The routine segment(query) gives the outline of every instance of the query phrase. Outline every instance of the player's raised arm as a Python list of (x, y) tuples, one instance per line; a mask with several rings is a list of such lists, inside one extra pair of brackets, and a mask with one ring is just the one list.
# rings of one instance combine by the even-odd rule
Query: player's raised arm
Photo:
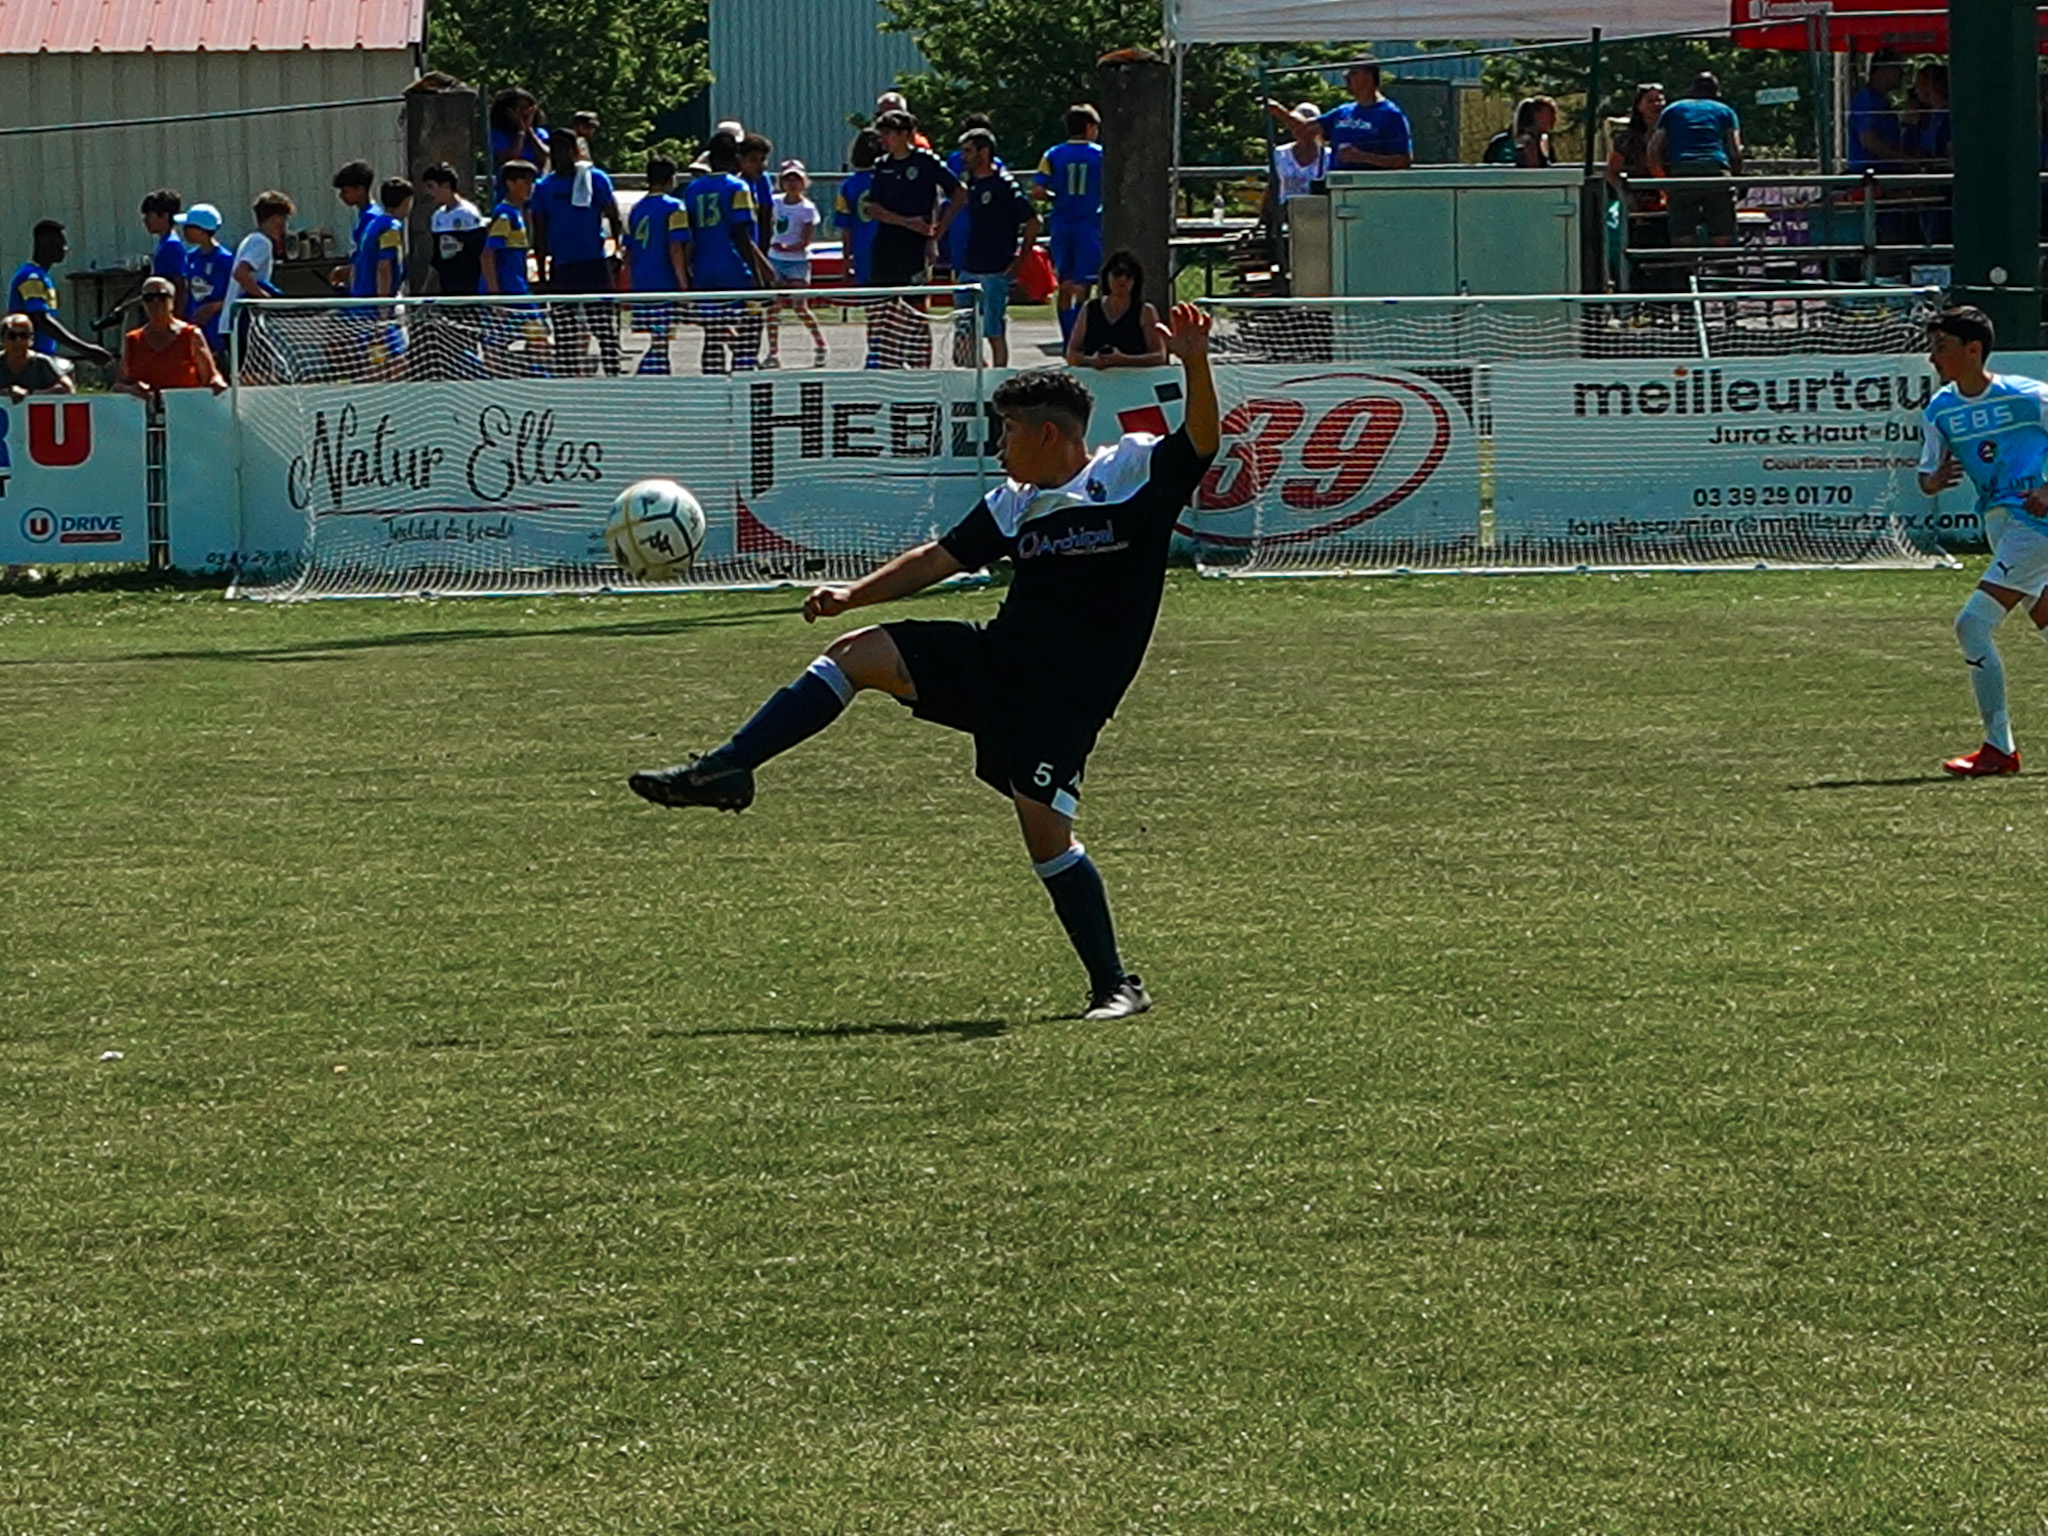
[(1191, 446), (1203, 457), (1214, 455), (1220, 447), (1220, 410), (1209, 359), (1208, 345), (1212, 322), (1209, 314), (1190, 302), (1173, 306), (1167, 323), (1157, 327), (1167, 352), (1180, 361), (1188, 384), (1184, 423)]
[(811, 593), (803, 607), (807, 623), (843, 613), (852, 609), (879, 604), (916, 593), (965, 569), (958, 560), (935, 540), (916, 547), (896, 557), (853, 584), (820, 586)]

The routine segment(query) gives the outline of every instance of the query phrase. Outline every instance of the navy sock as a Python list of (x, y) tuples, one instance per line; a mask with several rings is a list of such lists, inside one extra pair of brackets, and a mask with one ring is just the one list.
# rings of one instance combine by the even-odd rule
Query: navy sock
[(844, 711), (855, 690), (834, 661), (822, 655), (794, 682), (770, 697), (744, 726), (713, 755), (738, 766), (754, 769), (826, 728)]
[(1032, 866), (1045, 885), (1060, 920), (1089, 975), (1092, 995), (1098, 999), (1115, 990), (1125, 977), (1117, 946), (1105, 885), (1082, 845), (1076, 843), (1060, 856)]

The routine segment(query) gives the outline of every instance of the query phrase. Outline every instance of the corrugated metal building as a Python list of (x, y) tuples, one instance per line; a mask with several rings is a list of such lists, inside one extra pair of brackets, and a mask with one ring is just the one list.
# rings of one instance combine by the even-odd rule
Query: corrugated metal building
[[(28, 256), (32, 224), (54, 216), (70, 226), (70, 270), (123, 265), (152, 246), (136, 209), (146, 191), (163, 184), (222, 208), (229, 238), (247, 230), (252, 197), (269, 186), (288, 191), (303, 209), (294, 227), (336, 226), (342, 220), (328, 183), (337, 164), (359, 156), (394, 174), (402, 169), (405, 143), (400, 92), (418, 76), (423, 50), (426, 0), (0, 0), (0, 129), (80, 124), (60, 131), (0, 135), (8, 169), (0, 211), (0, 258), (7, 270)], [(380, 104), (322, 112), (292, 112), (132, 126), (104, 125), (235, 109), (368, 99)]]
[(736, 118), (775, 141), (777, 158), (796, 156), (816, 170), (837, 171), (852, 137), (848, 114), (872, 115), (874, 99), (900, 74), (924, 68), (922, 56), (907, 35), (880, 31), (884, 13), (878, 0), (710, 0), (711, 120)]

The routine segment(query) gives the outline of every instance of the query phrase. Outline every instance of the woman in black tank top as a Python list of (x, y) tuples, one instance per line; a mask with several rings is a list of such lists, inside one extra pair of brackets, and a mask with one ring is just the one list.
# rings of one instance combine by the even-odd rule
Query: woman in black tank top
[(1111, 253), (1101, 271), (1102, 296), (1089, 300), (1069, 339), (1064, 359), (1072, 367), (1163, 366), (1167, 359), (1156, 308), (1142, 300), (1143, 270), (1135, 255), (1126, 249)]

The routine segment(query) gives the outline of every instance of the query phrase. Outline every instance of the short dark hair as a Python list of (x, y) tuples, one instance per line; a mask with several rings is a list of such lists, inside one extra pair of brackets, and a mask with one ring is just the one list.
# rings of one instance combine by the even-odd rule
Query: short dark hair
[(645, 167), (645, 176), (648, 183), (673, 183), (679, 170), (675, 160), (669, 156), (656, 154), (649, 157)]
[(387, 211), (394, 211), (414, 195), (414, 188), (412, 182), (400, 177), (393, 177), (385, 179), (379, 188), (378, 199), (381, 206)]
[(737, 153), (741, 155), (758, 154), (764, 156), (772, 155), (773, 149), (772, 141), (764, 135), (757, 132), (748, 132), (738, 141)]
[(1070, 107), (1065, 114), (1065, 127), (1070, 136), (1081, 133), (1090, 124), (1100, 125), (1100, 114), (1093, 105), (1086, 103), (1079, 103)]
[(1978, 342), (1982, 349), (1982, 356), (1987, 359), (1992, 355), (1996, 342), (1995, 327), (1988, 314), (1976, 306), (1952, 306), (1941, 311), (1928, 322), (1928, 330), (1949, 335), (1964, 343)]
[(351, 187), (370, 188), (375, 184), (376, 178), (374, 167), (366, 160), (356, 159), (344, 163), (334, 174), (331, 185), (337, 190)]
[(1690, 91), (1692, 97), (1704, 99), (1718, 99), (1721, 95), (1721, 84), (1717, 75), (1710, 71), (1701, 71), (1694, 78)]
[(977, 111), (968, 114), (961, 118), (958, 124), (959, 132), (963, 135), (972, 129), (985, 129), (993, 131), (994, 121), (989, 113)]
[(870, 170), (885, 150), (878, 133), (873, 128), (864, 128), (857, 134), (849, 151), (849, 163), (855, 171)]
[(986, 127), (974, 127), (959, 135), (958, 146), (963, 149), (973, 146), (986, 149), (992, 155), (996, 150), (996, 141), (992, 132)]
[(731, 173), (737, 169), (739, 140), (730, 134), (714, 134), (707, 145), (705, 153), (706, 162), (714, 173)]
[(875, 120), (874, 127), (877, 132), (898, 132), (912, 135), (916, 130), (916, 119), (907, 111), (895, 109), (883, 113)]
[(528, 104), (538, 105), (538, 99), (533, 92), (523, 87), (513, 86), (500, 91), (492, 98), (489, 109), (489, 120), (491, 128), (504, 132), (510, 132), (513, 126), (512, 113)]
[(500, 177), (505, 180), (521, 179), (531, 181), (538, 178), (538, 168), (531, 162), (523, 159), (515, 158), (503, 162), (499, 168)]
[(1376, 85), (1383, 79), (1382, 65), (1376, 59), (1364, 58), (1350, 62), (1345, 68), (1344, 73), (1347, 79), (1351, 74), (1363, 71), (1371, 74)]
[(183, 210), (183, 196), (175, 189), (160, 187), (147, 193), (141, 201), (140, 212), (146, 215), (157, 214), (175, 216)]
[(421, 174), (422, 183), (455, 187), (460, 187), (460, 178), (454, 167), (445, 160), (426, 167)]
[(1065, 434), (1078, 440), (1085, 438), (1094, 402), (1089, 387), (1071, 372), (1062, 368), (1045, 367), (1017, 373), (995, 388), (990, 398), (997, 411), (1033, 423), (1051, 421), (1059, 425)]
[(32, 236), (37, 242), (52, 234), (62, 234), (66, 232), (66, 225), (60, 220), (47, 218), (35, 222), (32, 231)]
[(266, 190), (258, 195), (252, 206), (253, 218), (259, 225), (268, 218), (281, 214), (288, 217), (296, 212), (296, 205), (287, 194), (276, 190)]

